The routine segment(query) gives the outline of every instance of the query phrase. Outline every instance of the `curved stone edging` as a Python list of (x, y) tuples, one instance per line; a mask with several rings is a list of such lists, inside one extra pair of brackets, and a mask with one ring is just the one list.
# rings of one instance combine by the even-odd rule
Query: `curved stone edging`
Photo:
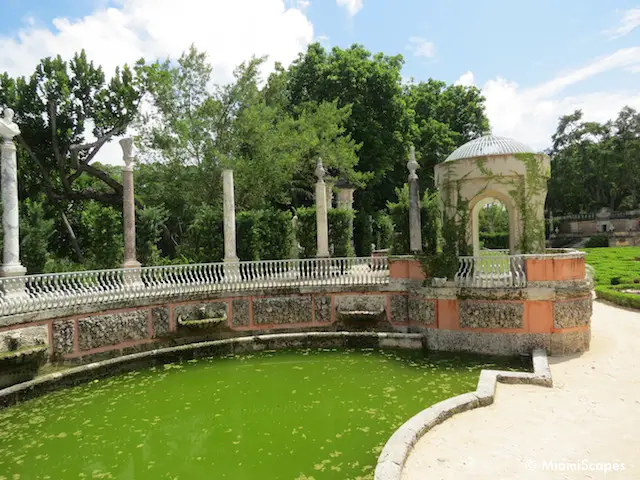
[(512, 372), (493, 370), (482, 370), (477, 386), (475, 391), (453, 397), (438, 403), (422, 411), (410, 419), (394, 432), (385, 445), (380, 455), (376, 466), (374, 480), (400, 480), (404, 465), (413, 447), (421, 437), (434, 427), (449, 418), (458, 413), (493, 404), (497, 383), (529, 384), (552, 387), (552, 380), (546, 352), (542, 349), (535, 349), (532, 354), (534, 373), (522, 372)]
[(89, 381), (96, 378), (151, 365), (184, 359), (273, 349), (315, 347), (360, 347), (420, 349), (424, 347), (424, 334), (415, 333), (345, 332), (315, 332), (272, 334), (242, 337), (195, 343), (146, 351), (105, 360), (71, 368), (62, 372), (52, 373), (0, 390), (0, 409), (57, 389)]

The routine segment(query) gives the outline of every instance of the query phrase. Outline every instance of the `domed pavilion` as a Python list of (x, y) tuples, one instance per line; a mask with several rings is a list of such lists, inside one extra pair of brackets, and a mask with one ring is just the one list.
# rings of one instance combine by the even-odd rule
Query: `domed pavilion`
[(543, 253), (545, 247), (544, 224), (544, 205), (547, 193), (547, 181), (550, 176), (550, 160), (547, 155), (535, 152), (532, 148), (516, 140), (492, 135), (486, 135), (464, 144), (451, 153), (446, 160), (435, 167), (435, 180), (444, 214), (451, 218), (467, 222), (467, 235), (473, 246), (473, 256), (480, 254), (479, 213), (483, 207), (497, 200), (503, 204), (508, 214), (509, 226), (509, 249), (511, 254), (522, 253)]

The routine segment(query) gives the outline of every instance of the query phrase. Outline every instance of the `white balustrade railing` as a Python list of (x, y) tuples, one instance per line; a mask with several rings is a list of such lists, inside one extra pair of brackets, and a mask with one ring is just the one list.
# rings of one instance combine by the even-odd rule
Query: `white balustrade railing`
[(491, 255), (483, 253), (478, 256), (473, 256), (459, 257), (459, 268), (454, 278), (455, 285), (460, 287), (489, 288), (512, 287), (519, 288), (526, 287), (527, 281), (524, 266), (524, 257), (520, 255), (497, 254)]
[(114, 303), (144, 298), (180, 296), (186, 294), (233, 292), (294, 286), (386, 285), (389, 281), (388, 257), (353, 258), (302, 259), (147, 267), (135, 269), (121, 269), (34, 275), (0, 278), (0, 316), (91, 304)]

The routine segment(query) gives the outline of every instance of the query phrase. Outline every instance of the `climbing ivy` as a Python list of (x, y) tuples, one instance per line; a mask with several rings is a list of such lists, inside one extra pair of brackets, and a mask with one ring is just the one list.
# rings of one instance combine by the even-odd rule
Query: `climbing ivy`
[(548, 169), (544, 170), (544, 164), (537, 159), (535, 154), (529, 153), (514, 154), (516, 159), (522, 162), (525, 168), (525, 175), (510, 179), (502, 174), (495, 174), (485, 166), (487, 160), (483, 159), (477, 160), (476, 164), (481, 172), (486, 178), (511, 187), (508, 192), (520, 214), (522, 221), (522, 229), (517, 249), (522, 253), (543, 253), (545, 249), (545, 221), (543, 216), (539, 217), (538, 212), (544, 209), (544, 200), (540, 201), (539, 197), (546, 191), (546, 183), (550, 173)]
[[(537, 214), (544, 208), (543, 194), (546, 190), (546, 183), (550, 173), (538, 159), (534, 153), (515, 154), (515, 158), (522, 162), (525, 168), (524, 176), (508, 177), (503, 174), (496, 174), (486, 167), (486, 158), (476, 159), (476, 166), (486, 178), (487, 184), (478, 190), (472, 198), (478, 197), (493, 181), (509, 186), (508, 192), (520, 214), (522, 221), (518, 250), (523, 253), (541, 253), (545, 251), (545, 224), (544, 217)], [(442, 196), (443, 202), (440, 216), (441, 220), (438, 233), (438, 247), (436, 252), (423, 253), (419, 257), (427, 277), (444, 277), (451, 278), (455, 275), (458, 264), (458, 256), (470, 255), (470, 248), (468, 234), (469, 214), (469, 200), (461, 196), (461, 187), (467, 180), (466, 176), (453, 182), (449, 180), (451, 167), (449, 166)], [(451, 190), (456, 187), (455, 205), (453, 204)]]
[[(424, 271), (427, 277), (453, 278), (458, 270), (458, 256), (468, 255), (469, 249), (467, 230), (469, 215), (469, 202), (460, 196), (461, 181), (456, 182), (457, 196), (455, 206), (451, 200), (451, 194), (452, 182), (446, 181), (442, 204), (439, 213), (440, 222), (435, 222), (437, 246), (434, 250), (424, 252), (418, 256)], [(447, 170), (447, 176), (451, 173)]]

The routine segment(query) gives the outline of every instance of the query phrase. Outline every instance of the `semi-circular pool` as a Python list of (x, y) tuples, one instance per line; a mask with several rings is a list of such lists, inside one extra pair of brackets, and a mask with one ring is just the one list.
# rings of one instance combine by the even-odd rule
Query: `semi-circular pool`
[(521, 368), (518, 360), (447, 354), (430, 354), (426, 357), (419, 351), (402, 351), (316, 349), (235, 355), (174, 363), (99, 380), (49, 394), (0, 411), (0, 479), (189, 479), (372, 479), (377, 456), (391, 433), (407, 419), (430, 405), (461, 393), (474, 390), (481, 368), (504, 369)]

